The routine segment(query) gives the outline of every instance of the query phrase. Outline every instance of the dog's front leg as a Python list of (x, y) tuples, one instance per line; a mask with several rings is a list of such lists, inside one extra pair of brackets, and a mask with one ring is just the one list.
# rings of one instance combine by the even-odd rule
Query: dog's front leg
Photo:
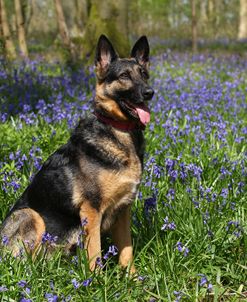
[(80, 217), (84, 230), (85, 234), (85, 238), (84, 245), (87, 250), (88, 257), (90, 270), (94, 271), (96, 263), (95, 262), (97, 258), (101, 256), (101, 245), (100, 232), (101, 222), (102, 216), (100, 212), (93, 208), (87, 203), (86, 202), (81, 206), (80, 213)]
[(116, 245), (119, 251), (119, 264), (124, 268), (128, 267), (130, 264), (130, 273), (133, 274), (136, 272), (133, 262), (133, 248), (131, 238), (131, 227), (130, 223), (131, 213), (131, 206), (129, 205), (122, 209), (115, 223), (112, 228), (112, 236), (114, 244)]

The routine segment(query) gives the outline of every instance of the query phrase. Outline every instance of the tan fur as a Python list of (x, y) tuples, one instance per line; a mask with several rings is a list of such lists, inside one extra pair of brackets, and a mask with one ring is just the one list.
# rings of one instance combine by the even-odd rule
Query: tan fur
[[(127, 205), (131, 202), (139, 184), (141, 176), (141, 165), (139, 160), (134, 150), (130, 150), (130, 154), (126, 157), (126, 167), (120, 171), (108, 170), (101, 170), (98, 176), (99, 182), (101, 188), (102, 200), (100, 212), (105, 215), (105, 220), (102, 229), (108, 229), (112, 223), (112, 216), (117, 208)], [(130, 145), (130, 138), (129, 134), (118, 130), (114, 129), (118, 138), (122, 144), (126, 145)]]
[(2, 236), (6, 235), (9, 240), (8, 248), (9, 247), (15, 257), (18, 255), (23, 247), (24, 246), (27, 251), (33, 254), (36, 252), (41, 242), (43, 233), (45, 232), (45, 224), (41, 216), (35, 211), (29, 208), (25, 209), (18, 210), (11, 214), (11, 215), (7, 220), (5, 226), (1, 232)]
[(102, 84), (98, 84), (100, 83), (96, 84), (96, 90), (95, 107), (97, 111), (97, 109), (104, 112), (110, 117), (116, 120), (123, 121), (128, 121), (128, 117), (122, 112), (118, 104), (113, 100), (109, 98), (105, 97), (104, 92), (104, 83)]
[(74, 206), (76, 207), (80, 207), (84, 199), (83, 198), (83, 190), (82, 185), (80, 181), (81, 180), (77, 180), (73, 182), (73, 192), (72, 201)]
[(117, 247), (119, 252), (119, 263), (123, 268), (130, 266), (130, 271), (131, 273), (135, 273), (135, 268), (133, 264), (133, 249), (131, 240), (131, 236), (130, 215), (131, 215), (130, 210), (130, 206), (126, 206), (120, 213), (117, 220), (116, 221), (112, 228), (112, 236), (114, 243)]
[[(83, 195), (83, 185), (79, 179), (74, 181), (73, 198), (73, 202), (76, 207), (80, 206), (80, 216), (81, 220), (86, 218), (88, 222), (84, 228), (85, 232), (85, 244), (90, 262), (90, 269), (94, 270), (96, 257), (100, 257), (101, 249), (100, 235), (102, 231), (112, 230), (114, 241), (119, 250), (120, 254), (119, 262), (121, 266), (125, 267), (130, 264), (132, 274), (135, 270), (132, 264), (133, 256), (130, 229), (130, 204), (135, 196), (139, 183), (141, 175), (141, 164), (135, 152), (134, 147), (127, 153), (119, 149), (116, 144), (98, 139), (97, 144), (108, 151), (114, 157), (121, 158), (125, 167), (120, 170), (115, 170), (101, 169), (97, 175), (93, 175), (94, 179), (96, 176), (101, 190), (101, 197), (100, 212), (93, 208)], [(114, 129), (115, 134), (123, 145), (132, 146), (129, 133), (124, 132)], [(83, 165), (83, 158), (80, 165)]]
[(89, 262), (89, 266), (91, 270), (95, 270), (95, 262), (96, 258), (101, 256), (101, 242), (100, 233), (101, 221), (102, 217), (100, 213), (98, 211), (91, 207), (91, 206), (88, 202), (84, 202), (81, 207), (80, 212), (80, 217), (82, 222), (85, 219), (87, 219), (87, 223), (84, 227), (85, 235), (85, 241), (84, 243), (87, 250)]

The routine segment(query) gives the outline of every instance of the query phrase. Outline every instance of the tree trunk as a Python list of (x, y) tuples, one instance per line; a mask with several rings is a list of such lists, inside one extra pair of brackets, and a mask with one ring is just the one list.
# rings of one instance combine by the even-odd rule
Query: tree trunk
[(196, 0), (191, 0), (191, 10), (192, 26), (192, 49), (193, 53), (196, 53), (197, 51), (197, 28), (196, 11)]
[[(208, 20), (207, 12), (207, 8), (206, 5), (207, 5), (206, 1), (200, 1), (200, 16), (198, 16), (198, 18), (200, 21), (199, 25), (198, 23), (199, 30), (202, 35), (206, 36), (207, 32)], [(201, 28), (201, 32), (200, 30)]]
[(0, 10), (1, 18), (2, 30), (4, 41), (4, 47), (8, 58), (12, 59), (16, 58), (16, 53), (14, 44), (11, 37), (9, 26), (7, 18), (6, 10), (4, 0), (0, 0)]
[(54, 0), (55, 4), (56, 11), (57, 17), (57, 22), (59, 31), (62, 41), (63, 44), (65, 48), (69, 53), (70, 54), (70, 58), (74, 63), (75, 59), (75, 52), (74, 47), (71, 41), (67, 25), (65, 21), (65, 19), (61, 2), (61, 0)]
[(128, 1), (122, 0), (91, 0), (91, 6), (88, 21), (86, 25), (84, 41), (83, 46), (84, 56), (87, 55), (92, 59), (94, 56), (94, 52), (96, 44), (98, 39), (101, 34), (105, 34), (111, 41), (121, 57), (128, 56), (130, 51), (129, 47), (128, 30)]
[(20, 0), (15, 0), (15, 10), (16, 16), (17, 28), (19, 44), (21, 55), (27, 58), (28, 56), (28, 51), (26, 41), (26, 37), (25, 33), (24, 22)]
[(30, 24), (33, 16), (34, 6), (34, 1), (36, 0), (27, 0), (23, 6), (22, 9), (24, 21), (25, 31), (25, 32), (28, 36), (29, 26)]
[(247, 37), (247, 0), (240, 0), (239, 18), (239, 24), (238, 35), (238, 39), (246, 39)]
[(88, 5), (87, 0), (74, 0), (75, 14), (73, 29), (72, 29), (74, 37), (79, 37), (83, 36), (83, 32), (85, 28), (88, 17)]

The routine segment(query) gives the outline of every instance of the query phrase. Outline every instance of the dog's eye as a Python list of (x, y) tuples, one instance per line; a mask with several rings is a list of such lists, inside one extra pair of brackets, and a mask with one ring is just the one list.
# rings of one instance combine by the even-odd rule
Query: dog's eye
[(119, 77), (122, 79), (129, 79), (129, 74), (126, 72), (122, 72), (124, 73), (121, 73)]

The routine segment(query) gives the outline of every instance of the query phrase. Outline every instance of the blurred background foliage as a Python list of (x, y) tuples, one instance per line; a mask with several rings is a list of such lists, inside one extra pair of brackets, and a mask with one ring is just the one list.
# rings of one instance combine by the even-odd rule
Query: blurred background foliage
[(1, 48), (1, 53), (11, 58), (22, 56), (26, 57), (38, 55), (45, 56), (46, 59), (52, 58), (65, 59), (69, 61), (76, 61), (83, 58), (91, 59), (98, 37), (102, 33), (106, 34), (117, 47), (119, 54), (123, 56), (127, 55), (131, 44), (139, 36), (144, 34), (150, 37), (153, 54), (168, 48), (172, 49), (200, 51), (209, 50), (226, 50), (242, 52), (247, 52), (247, 0), (128, 0), (38, 0), (0, 0)]

